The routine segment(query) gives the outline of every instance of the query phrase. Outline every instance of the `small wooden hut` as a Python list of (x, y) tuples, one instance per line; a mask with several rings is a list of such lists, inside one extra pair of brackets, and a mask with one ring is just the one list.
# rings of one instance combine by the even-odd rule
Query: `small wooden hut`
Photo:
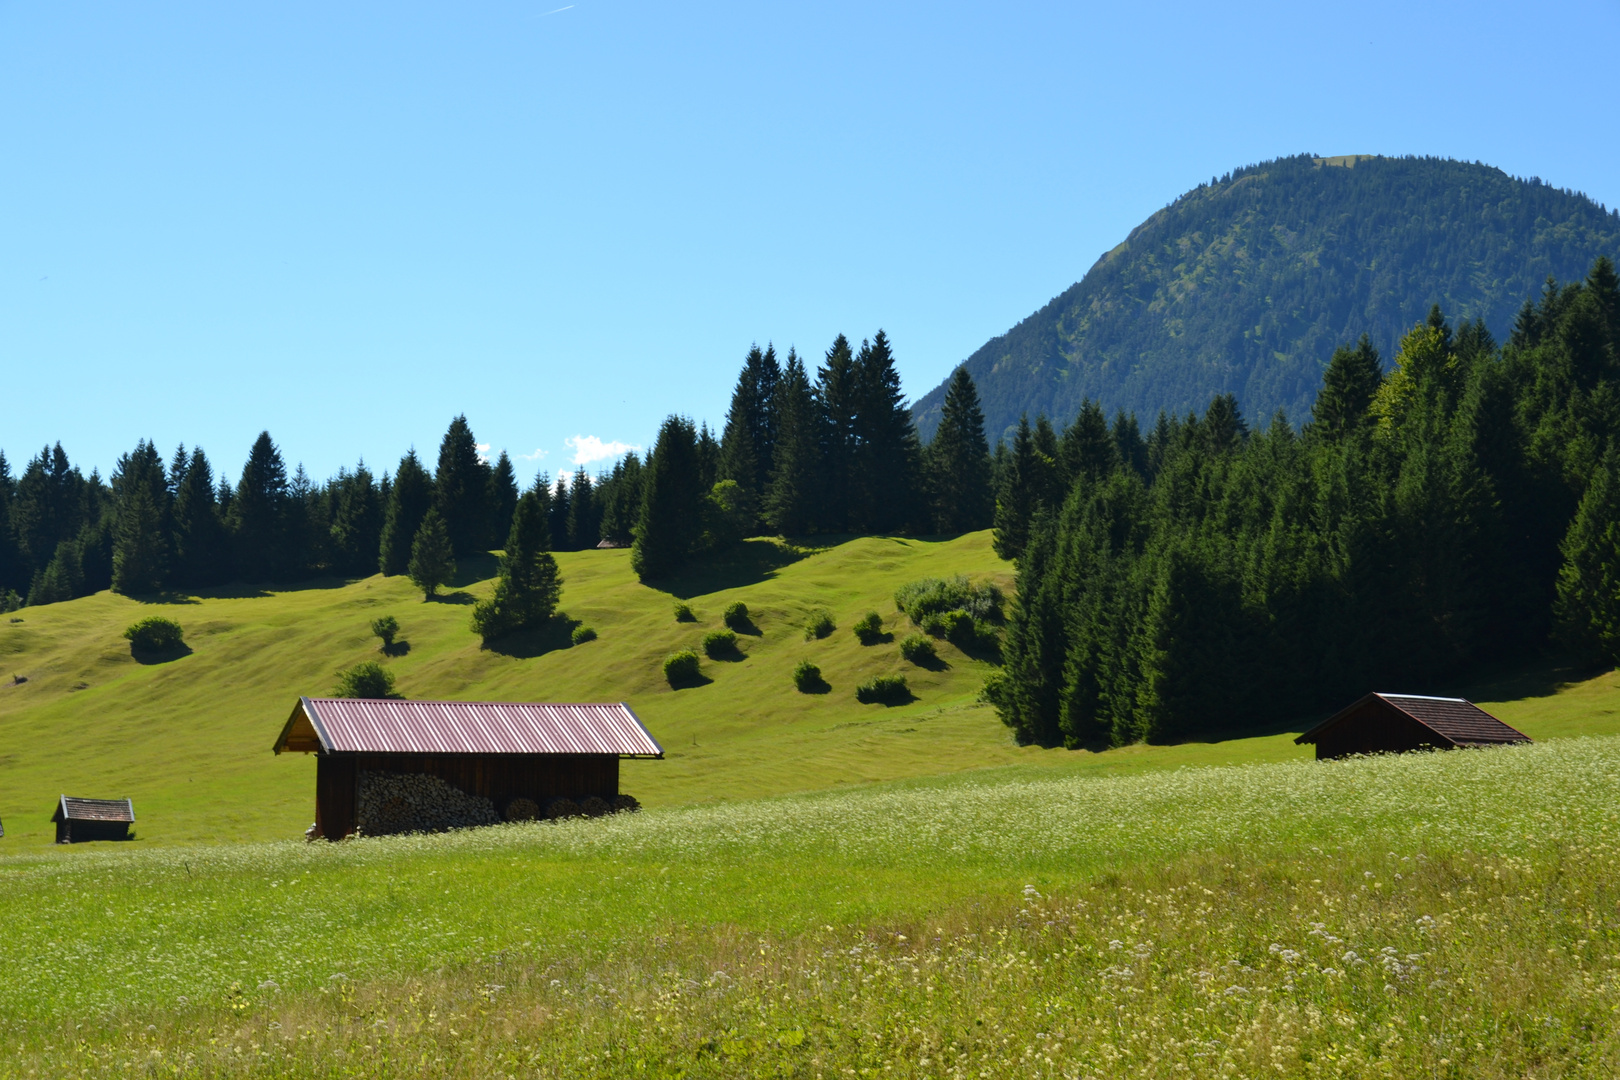
[(1399, 753), (1420, 750), (1438, 750), (1531, 742), (1528, 737), (1465, 699), (1384, 693), (1370, 693), (1298, 737), (1296, 744), (1315, 744), (1317, 760), (1372, 753)]
[(301, 697), (274, 744), (273, 750), (316, 754), (315, 826), (310, 835), (336, 840), (354, 833), (360, 823), (362, 781), (381, 776), (433, 777), (459, 794), (486, 800), (502, 815), (519, 799), (543, 805), (556, 798), (579, 800), (594, 796), (610, 802), (619, 794), (619, 761), (624, 758), (661, 758), (664, 751), (625, 703), (577, 704), (422, 701)]
[(68, 797), (64, 794), (60, 797), (58, 805), (51, 819), (56, 825), (56, 843), (64, 844), (94, 841), (129, 840), (129, 828), (135, 821), (132, 803), (130, 799), (112, 800)]

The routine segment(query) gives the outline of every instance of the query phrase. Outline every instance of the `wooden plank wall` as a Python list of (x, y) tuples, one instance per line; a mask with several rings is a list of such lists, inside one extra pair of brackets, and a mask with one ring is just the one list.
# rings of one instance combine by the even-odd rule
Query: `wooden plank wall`
[(1321, 760), (1357, 754), (1388, 752), (1408, 752), (1423, 749), (1450, 749), (1450, 743), (1437, 737), (1434, 732), (1381, 700), (1375, 698), (1365, 703), (1360, 710), (1337, 723), (1316, 742), (1317, 759)]
[(562, 796), (578, 799), (594, 795), (609, 799), (619, 793), (619, 759), (613, 755), (508, 754), (361, 754), (354, 755), (358, 768), (365, 771), (433, 775), (464, 792), (489, 798), (501, 811), (512, 798), (527, 797), (543, 803), (547, 799)]

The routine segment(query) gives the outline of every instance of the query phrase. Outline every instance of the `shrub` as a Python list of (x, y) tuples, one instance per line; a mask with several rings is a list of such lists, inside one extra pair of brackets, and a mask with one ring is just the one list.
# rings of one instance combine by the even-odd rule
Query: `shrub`
[(612, 799), (612, 807), (615, 812), (638, 812), (640, 808), (639, 801), (632, 796), (621, 792)]
[(676, 602), (673, 606), (673, 613), (675, 621), (680, 622), (694, 622), (698, 620), (689, 604), (682, 602)]
[(545, 805), (543, 813), (546, 818), (552, 820), (560, 820), (582, 816), (583, 812), (579, 804), (566, 797), (559, 797), (551, 800)]
[(395, 682), (394, 674), (382, 664), (374, 660), (367, 660), (338, 673), (338, 684), (332, 696), (343, 698), (364, 698), (369, 699), (386, 698), (393, 695)]
[(134, 623), (125, 630), (123, 636), (130, 641), (132, 650), (151, 652), (165, 652), (179, 649), (184, 645), (182, 628), (177, 622), (160, 616), (149, 616)]
[(597, 796), (589, 796), (579, 802), (581, 811), (587, 816), (594, 817), (601, 817), (611, 813), (612, 807), (607, 801)]
[(934, 645), (931, 639), (922, 633), (913, 633), (901, 641), (900, 648), (901, 655), (904, 659), (920, 666), (932, 663), (936, 660), (936, 653)]
[(584, 644), (597, 638), (597, 633), (593, 628), (585, 626), (579, 626), (574, 629), (571, 636), (572, 644), (576, 646)]
[(663, 673), (669, 684), (673, 687), (696, 680), (700, 674), (700, 659), (695, 651), (688, 649), (670, 654), (663, 663)]
[(805, 640), (820, 639), (825, 638), (835, 631), (836, 627), (832, 614), (825, 610), (820, 610), (812, 614), (805, 628)]
[(540, 814), (540, 807), (534, 800), (524, 797), (519, 797), (512, 800), (507, 806), (505, 814), (506, 820), (510, 822), (520, 822), (536, 820)]
[(978, 650), (994, 650), (999, 647), (1000, 637), (998, 628), (991, 622), (974, 618), (964, 611), (954, 610), (926, 616), (921, 625), (926, 633), (947, 639), (965, 651)]
[(796, 687), (801, 693), (814, 693), (826, 689), (827, 685), (822, 677), (820, 668), (810, 660), (805, 659), (800, 661), (793, 671), (793, 680)]
[(887, 705), (900, 704), (908, 700), (911, 696), (905, 677), (901, 675), (879, 675), (859, 685), (856, 690), (856, 699), (862, 703), (882, 703)]
[(723, 621), (725, 625), (735, 631), (744, 631), (751, 625), (747, 606), (744, 602), (736, 601), (726, 607), (723, 616)]
[(929, 616), (953, 612), (965, 612), (971, 619), (1001, 621), (1004, 598), (999, 587), (993, 583), (974, 585), (962, 574), (949, 579), (925, 578), (908, 583), (897, 589), (894, 597), (897, 608), (907, 614), (914, 625), (923, 626)]
[(883, 619), (876, 611), (868, 613), (854, 625), (855, 635), (862, 645), (871, 645), (879, 643), (884, 638)]
[(705, 634), (702, 643), (703, 651), (711, 658), (719, 658), (737, 653), (737, 640), (736, 635), (731, 629), (717, 629)]
[(385, 652), (393, 647), (395, 638), (399, 631), (399, 625), (397, 620), (394, 616), (388, 615), (373, 620), (371, 624), (371, 630), (374, 635), (381, 639), (383, 643), (382, 647)]

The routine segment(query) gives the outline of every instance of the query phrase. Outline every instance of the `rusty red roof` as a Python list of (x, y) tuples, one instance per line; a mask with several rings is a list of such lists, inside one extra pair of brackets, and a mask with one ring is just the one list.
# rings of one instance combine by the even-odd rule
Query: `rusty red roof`
[(1315, 742), (1321, 733), (1354, 713), (1369, 699), (1376, 698), (1412, 718), (1455, 746), (1481, 746), (1532, 741), (1528, 737), (1465, 699), (1388, 693), (1373, 693), (1365, 696), (1298, 737), (1296, 743)]
[(295, 727), (301, 715), (308, 720), (323, 752), (574, 754), (606, 754), (641, 757), (662, 757), (662, 749), (625, 703), (575, 704), (305, 698), (301, 698), (276, 744), (275, 751), (315, 749), (314, 740), (300, 739)]
[(62, 795), (57, 809), (51, 820), (135, 822), (131, 799), (110, 800), (79, 798)]

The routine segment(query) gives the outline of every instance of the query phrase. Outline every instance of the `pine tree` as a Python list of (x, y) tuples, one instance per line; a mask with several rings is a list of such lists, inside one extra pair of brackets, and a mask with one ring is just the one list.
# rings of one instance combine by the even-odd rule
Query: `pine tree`
[(163, 534), (161, 509), (154, 503), (151, 491), (145, 484), (136, 483), (122, 500), (119, 510), (111, 580), (112, 590), (128, 596), (155, 592), (163, 585), (167, 567), (167, 542)]
[(236, 552), (236, 564), (245, 580), (255, 582), (280, 579), (289, 561), (286, 548), (288, 483), (286, 470), (279, 451), (265, 430), (255, 441), (231, 502), (230, 525)]
[(941, 533), (956, 533), (986, 528), (993, 522), (994, 503), (991, 481), (991, 460), (983, 429), (983, 416), (976, 388), (965, 367), (959, 367), (950, 381), (939, 423), (926, 455), (930, 494), (933, 502), (933, 525)]
[(84, 478), (78, 469), (72, 466), (61, 444), (43, 448), (37, 457), (30, 460), (18, 480), (11, 508), (12, 528), (22, 566), (17, 573), (32, 576), (42, 573), (51, 562), (57, 545), (76, 536), (84, 522)]
[(750, 349), (735, 387), (722, 436), (718, 478), (735, 480), (751, 505), (761, 506), (767, 494), (774, 467), (775, 445), (778, 437), (779, 409), (777, 398), (781, 374), (773, 347), (763, 351), (756, 344)]
[(643, 468), (641, 460), (635, 452), (630, 452), (616, 464), (608, 481), (597, 492), (602, 510), (600, 538), (627, 547), (631, 542), (641, 503), (643, 482)]
[(26, 571), (15, 537), (12, 519), (12, 505), (15, 498), (16, 484), (4, 452), (0, 449), (0, 595), (9, 592), (20, 594), (26, 590), (28, 583)]
[(1057, 435), (1049, 419), (1043, 414), (1038, 416), (1033, 433), (1033, 444), (1037, 466), (1035, 486), (1038, 502), (1055, 512), (1064, 502), (1069, 485), (1061, 461), (1062, 453)]
[(600, 540), (599, 529), (600, 512), (595, 499), (595, 492), (590, 478), (584, 467), (576, 469), (568, 500), (567, 530), (570, 550), (594, 549)]
[(1370, 407), (1383, 380), (1382, 364), (1377, 350), (1371, 343), (1369, 336), (1363, 333), (1354, 348), (1341, 346), (1334, 351), (1323, 378), (1323, 384), (1313, 408), (1313, 425), (1330, 440), (1339, 440), (1366, 426), (1370, 420)]
[(331, 522), (329, 530), (333, 569), (345, 576), (367, 576), (377, 568), (375, 554), (380, 548), (386, 510), (380, 492), (363, 460), (352, 475), (342, 470), (330, 486), (331, 498)]
[(435, 506), (429, 509), (413, 541), (408, 573), (411, 581), (424, 592), (425, 598), (433, 598), (437, 593), (438, 588), (453, 581), (456, 571), (454, 553), (447, 525)]
[(286, 545), (282, 575), (288, 579), (301, 579), (318, 572), (329, 561), (328, 542), (331, 523), (327, 503), (321, 491), (317, 489), (300, 461), (287, 487), (286, 512)]
[(226, 536), (218, 508), (211, 465), (201, 447), (195, 447), (175, 494), (172, 567), (177, 584), (193, 587), (215, 585), (224, 579), (227, 559)]
[(571, 505), (570, 493), (567, 481), (567, 475), (560, 473), (549, 499), (548, 508), (548, 521), (551, 534), (552, 549), (560, 551), (572, 550), (568, 527)]
[(1035, 432), (1024, 415), (1020, 420), (997, 495), (994, 517), (993, 548), (1002, 559), (1017, 560), (1027, 546), (1032, 519), (1043, 506), (1049, 508), (1054, 488), (1055, 462), (1038, 450)]
[(535, 490), (521, 496), (516, 506), (500, 562), (500, 572), (492, 598), (476, 604), (472, 618), (472, 629), (487, 642), (515, 632), (539, 626), (549, 620), (555, 611), (562, 582), (554, 559), (549, 550), (550, 530), (545, 501)]
[(452, 421), (442, 441), (434, 481), (435, 506), (443, 517), (456, 554), (460, 556), (483, 551), (492, 516), (489, 503), (491, 470), (479, 457), (479, 449), (464, 414)]
[(863, 342), (853, 367), (857, 407), (855, 418), (851, 476), (853, 522), (862, 532), (891, 533), (910, 528), (916, 515), (915, 499), (920, 452), (916, 431), (902, 391), (891, 347), (885, 333), (880, 329), (870, 342)]
[(816, 397), (820, 418), (822, 476), (820, 484), (823, 500), (818, 528), (824, 532), (843, 533), (851, 528), (852, 471), (856, 418), (859, 408), (854, 356), (849, 342), (843, 334), (839, 334), (825, 355), (825, 362), (818, 370)]
[(1077, 481), (1092, 486), (1112, 472), (1120, 462), (1119, 447), (1098, 402), (1088, 398), (1082, 402), (1081, 408), (1075, 419), (1064, 432), (1058, 454), (1062, 484), (1065, 490)]
[(721, 448), (705, 422), (701, 426), (697, 435), (696, 452), (696, 459), (698, 470), (698, 478), (705, 492), (710, 491), (720, 478), (719, 473)]
[(794, 351), (790, 349), (787, 365), (777, 392), (777, 438), (774, 455), (774, 470), (765, 502), (765, 517), (770, 530), (785, 536), (804, 535), (816, 526), (822, 474), (820, 467), (820, 434), (815, 401), (806, 370)]
[(672, 415), (663, 423), (644, 478), (643, 496), (631, 557), (632, 567), (643, 581), (662, 578), (682, 567), (700, 545), (707, 490), (700, 474), (698, 438), (690, 420)]
[(1620, 454), (1611, 448), (1591, 481), (1561, 546), (1564, 561), (1558, 575), (1556, 613), (1560, 638), (1589, 658), (1611, 665), (1620, 662)]
[(433, 504), (433, 482), (412, 448), (401, 460), (392, 482), (380, 540), (379, 567), (383, 574), (391, 576), (407, 573), (414, 539)]
[(512, 518), (519, 498), (519, 494), (514, 467), (504, 448), (490, 474), (489, 487), (486, 502), (492, 515), (490, 529), (485, 546), (491, 548), (500, 546), (509, 534)]

